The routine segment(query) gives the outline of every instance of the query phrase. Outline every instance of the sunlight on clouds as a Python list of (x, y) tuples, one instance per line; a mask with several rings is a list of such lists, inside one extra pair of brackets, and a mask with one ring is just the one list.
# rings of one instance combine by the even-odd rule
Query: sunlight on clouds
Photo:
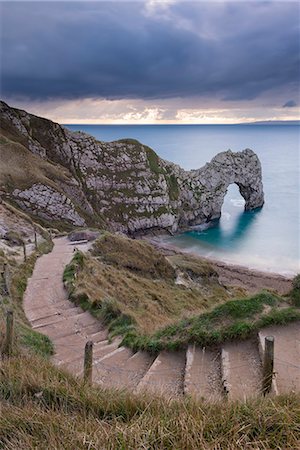
[[(32, 113), (60, 123), (87, 124), (223, 124), (244, 123), (262, 120), (299, 120), (299, 108), (280, 108), (260, 106), (250, 107), (248, 103), (238, 108), (228, 104), (224, 109), (224, 102), (214, 104), (212, 100), (205, 102), (199, 99), (170, 99), (146, 101), (142, 99), (123, 100), (91, 99), (87, 98), (80, 100), (60, 100), (44, 101), (6, 100), (10, 105), (26, 110)], [(196, 108), (197, 104), (205, 105), (200, 108)]]

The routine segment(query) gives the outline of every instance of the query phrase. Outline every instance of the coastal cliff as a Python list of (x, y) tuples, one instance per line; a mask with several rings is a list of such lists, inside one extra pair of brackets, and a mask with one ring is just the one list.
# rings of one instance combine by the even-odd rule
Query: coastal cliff
[(135, 140), (127, 139), (111, 142), (100, 142), (91, 136), (81, 132), (73, 132), (49, 120), (37, 117), (24, 111), (13, 108), (1, 101), (0, 106), (1, 132), (0, 175), (0, 195), (40, 219), (55, 224), (66, 223), (72, 226), (98, 226), (130, 234), (163, 229), (173, 232), (204, 223), (220, 217), (223, 202), (228, 186), (233, 183), (237, 184), (241, 194), (245, 201), (245, 209), (249, 210), (261, 207), (264, 202), (261, 165), (257, 155), (250, 149), (235, 153), (229, 150), (218, 154), (208, 163), (198, 170), (186, 171), (173, 163), (163, 160), (150, 148)]

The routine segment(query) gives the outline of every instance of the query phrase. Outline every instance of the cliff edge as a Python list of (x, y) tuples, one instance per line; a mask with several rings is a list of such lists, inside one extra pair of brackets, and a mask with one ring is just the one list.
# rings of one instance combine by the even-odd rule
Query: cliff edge
[(237, 184), (241, 194), (245, 201), (245, 209), (249, 210), (261, 207), (264, 202), (261, 165), (257, 156), (252, 150), (248, 149), (236, 153), (229, 150), (218, 154), (208, 163), (198, 170), (186, 171), (173, 163), (163, 160), (150, 148), (135, 140), (127, 139), (111, 142), (100, 142), (91, 136), (81, 132), (73, 132), (49, 120), (34, 116), (24, 111), (9, 107), (6, 103), (0, 102), (1, 135), (0, 140), (0, 195), (17, 205), (22, 209), (43, 220), (58, 226), (62, 221), (72, 226), (98, 226), (131, 234), (152, 230), (164, 229), (174, 232), (207, 222), (220, 217), (223, 202), (228, 186), (233, 183)]

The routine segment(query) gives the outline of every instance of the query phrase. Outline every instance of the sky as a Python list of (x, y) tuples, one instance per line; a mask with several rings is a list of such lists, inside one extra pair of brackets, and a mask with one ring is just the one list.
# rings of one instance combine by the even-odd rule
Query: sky
[(300, 9), (299, 2), (254, 0), (224, 1), (151, 0), (121, 1), (13, 1), (0, 1), (1, 23), (1, 98), (9, 104), (61, 123), (95, 124), (168, 123), (208, 124), (250, 122), (259, 120), (299, 120), (300, 93), (299, 88), (300, 62)]

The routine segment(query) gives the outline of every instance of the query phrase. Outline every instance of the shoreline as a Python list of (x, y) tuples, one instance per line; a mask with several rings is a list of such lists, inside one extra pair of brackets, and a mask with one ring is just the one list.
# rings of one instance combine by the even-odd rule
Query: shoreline
[(291, 290), (293, 277), (284, 276), (284, 275), (273, 272), (268, 272), (250, 268), (245, 266), (224, 262), (220, 260), (212, 259), (187, 250), (186, 251), (172, 244), (168, 244), (162, 241), (159, 236), (155, 237), (152, 236), (143, 238), (160, 250), (166, 256), (176, 254), (186, 254), (195, 258), (204, 259), (213, 265), (219, 275), (220, 282), (226, 285), (237, 286), (244, 288), (250, 293), (254, 293), (264, 289), (269, 289), (275, 291), (281, 295), (285, 295)]

